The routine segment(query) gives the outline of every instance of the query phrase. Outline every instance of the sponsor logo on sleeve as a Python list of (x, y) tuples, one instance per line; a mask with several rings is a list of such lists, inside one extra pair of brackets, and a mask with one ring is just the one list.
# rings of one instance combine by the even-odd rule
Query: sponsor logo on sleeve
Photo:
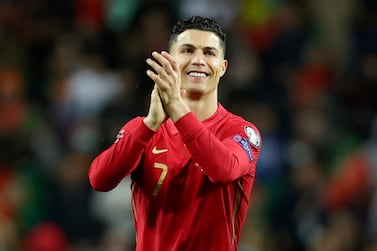
[(237, 134), (235, 135), (234, 135), (232, 139), (238, 143), (244, 149), (247, 154), (251, 163), (252, 159), (253, 161), (252, 149), (251, 151), (250, 145), (248, 141), (248, 140), (241, 136)]
[(253, 146), (257, 148), (259, 148), (261, 142), (259, 134), (251, 127), (250, 126), (246, 126), (244, 129), (246, 135), (247, 135), (249, 143)]

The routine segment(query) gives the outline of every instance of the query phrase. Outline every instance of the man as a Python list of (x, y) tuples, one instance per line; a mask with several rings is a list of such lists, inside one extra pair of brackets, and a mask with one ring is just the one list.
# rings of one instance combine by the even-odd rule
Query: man
[(146, 73), (155, 83), (151, 96), (149, 111), (146, 117), (137, 117), (126, 123), (120, 131), (114, 144), (97, 156), (90, 167), (89, 176), (92, 187), (100, 191), (110, 191), (127, 175), (131, 175), (132, 200), (136, 234), (136, 250), (155, 251), (187, 250), (204, 251), (226, 251), (237, 250), (241, 230), (245, 220), (250, 195), (255, 177), (256, 165), (261, 147), (260, 134), (253, 124), (227, 111), (218, 101), (218, 86), (220, 78), (224, 75), (228, 62), (224, 59), (225, 49), (225, 35), (214, 19), (195, 16), (179, 21), (173, 28), (169, 43), (169, 52), (153, 52), (147, 63), (152, 68)]

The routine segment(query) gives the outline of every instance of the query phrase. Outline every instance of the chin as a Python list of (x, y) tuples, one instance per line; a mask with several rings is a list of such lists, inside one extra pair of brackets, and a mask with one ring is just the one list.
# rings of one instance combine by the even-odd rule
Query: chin
[(187, 92), (205, 92), (206, 86), (203, 85), (198, 83), (194, 83), (192, 84), (186, 85), (185, 88)]
[(192, 87), (187, 87), (185, 88), (186, 92), (186, 95), (192, 99), (197, 99), (204, 95), (205, 93), (205, 91), (201, 88), (197, 88), (190, 86)]

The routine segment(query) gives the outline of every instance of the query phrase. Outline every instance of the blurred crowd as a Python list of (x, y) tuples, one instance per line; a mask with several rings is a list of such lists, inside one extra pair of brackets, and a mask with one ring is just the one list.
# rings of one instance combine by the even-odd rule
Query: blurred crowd
[(220, 83), (220, 101), (228, 109), (255, 123), (263, 136), (263, 149), (257, 168), (257, 175), (249, 212), (240, 243), (240, 251), (377, 251), (377, 3), (370, 0), (140, 0), (0, 0), (0, 251), (126, 251), (134, 249), (133, 221), (130, 200), (130, 183), (127, 178), (114, 190), (108, 193), (95, 192), (90, 188), (87, 176), (89, 165), (94, 156), (113, 142), (120, 127), (132, 117), (146, 114), (152, 84), (145, 74), (145, 60), (153, 50), (165, 50), (172, 25), (178, 18), (193, 15), (203, 15), (217, 18), (227, 33), (227, 47), (228, 71)]

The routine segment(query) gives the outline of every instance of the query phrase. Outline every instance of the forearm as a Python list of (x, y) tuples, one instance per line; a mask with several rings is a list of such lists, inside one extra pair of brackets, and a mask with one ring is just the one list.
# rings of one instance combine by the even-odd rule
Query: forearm
[(230, 137), (222, 141), (216, 138), (191, 112), (177, 121), (176, 126), (180, 133), (187, 147), (194, 159), (201, 166), (212, 182), (227, 182), (232, 181), (246, 174), (255, 164), (256, 158), (253, 163), (251, 161), (243, 149), (234, 141)]
[(102, 191), (108, 191), (116, 187), (123, 178), (131, 173), (137, 166), (140, 161), (145, 146), (152, 136), (155, 133), (145, 125), (142, 118), (138, 117), (125, 125), (119, 133), (116, 141), (110, 147), (99, 154), (92, 162), (89, 171), (89, 179), (90, 183), (95, 190)]

